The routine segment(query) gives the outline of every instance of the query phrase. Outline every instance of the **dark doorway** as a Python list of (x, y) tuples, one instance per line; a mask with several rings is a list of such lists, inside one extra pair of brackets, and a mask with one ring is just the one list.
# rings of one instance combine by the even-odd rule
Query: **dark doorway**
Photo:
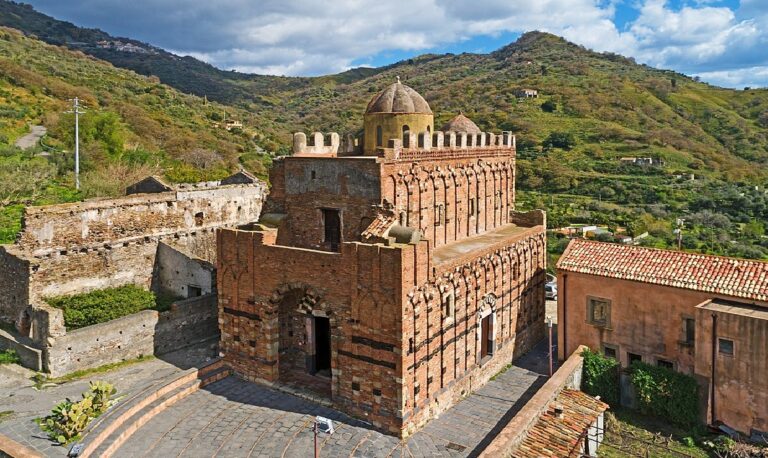
[(317, 375), (321, 375), (331, 377), (331, 342), (330, 323), (329, 318), (323, 317), (315, 317), (315, 368)]
[(493, 354), (492, 326), (491, 319), (491, 314), (482, 319), (481, 324), (481, 358), (484, 358)]
[(332, 251), (339, 251), (341, 239), (341, 224), (339, 210), (331, 209), (322, 209), (324, 228), (324, 240)]

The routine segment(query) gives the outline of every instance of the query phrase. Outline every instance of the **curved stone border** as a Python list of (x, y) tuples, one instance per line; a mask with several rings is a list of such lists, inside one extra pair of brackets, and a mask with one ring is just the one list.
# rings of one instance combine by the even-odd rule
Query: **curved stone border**
[(0, 433), (0, 457), (7, 456), (14, 458), (42, 458), (42, 455), (36, 451), (24, 445), (19, 443)]
[[(96, 455), (97, 450), (103, 449), (97, 456), (104, 457), (109, 457), (136, 431), (155, 416), (170, 406), (206, 385), (222, 379), (230, 375), (231, 371), (224, 365), (222, 360), (217, 360), (198, 369), (193, 368), (154, 384), (140, 391), (121, 403), (101, 417), (89, 428), (82, 443), (83, 447), (78, 457), (85, 458)], [(120, 432), (118, 436), (108, 444), (107, 440), (116, 432)]]

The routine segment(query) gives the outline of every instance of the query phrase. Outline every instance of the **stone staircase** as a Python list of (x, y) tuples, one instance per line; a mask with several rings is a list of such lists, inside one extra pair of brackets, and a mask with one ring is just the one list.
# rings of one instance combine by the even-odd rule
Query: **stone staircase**
[(110, 457), (121, 447), (130, 436), (154, 417), (175, 403), (205, 386), (223, 379), (231, 375), (231, 369), (224, 365), (223, 360), (219, 360), (200, 368), (194, 368), (172, 376), (151, 385), (120, 402), (94, 422), (85, 433), (78, 456), (83, 458), (94, 457)]

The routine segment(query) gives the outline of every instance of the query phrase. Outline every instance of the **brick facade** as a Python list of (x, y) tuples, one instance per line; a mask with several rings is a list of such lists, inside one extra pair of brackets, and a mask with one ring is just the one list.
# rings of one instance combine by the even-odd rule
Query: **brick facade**
[(271, 172), (272, 189), (261, 220), (256, 224), (218, 231), (218, 282), (222, 354), (235, 370), (250, 379), (316, 389), (330, 398), (336, 407), (368, 421), (381, 430), (404, 437), (480, 385), (543, 337), (545, 248), (543, 211), (522, 215), (514, 211), (515, 148), (512, 135), (480, 135), (425, 133), (414, 137), (408, 149), (396, 138), (371, 154), (350, 146), (344, 156), (334, 149), (338, 136), (325, 143), (320, 133), (309, 147), (302, 133), (294, 139), (294, 155), (277, 161)]

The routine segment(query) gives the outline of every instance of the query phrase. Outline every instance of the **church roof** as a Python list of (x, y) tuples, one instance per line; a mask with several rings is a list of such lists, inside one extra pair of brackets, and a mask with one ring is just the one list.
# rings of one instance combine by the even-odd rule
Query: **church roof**
[(399, 77), (397, 82), (392, 84), (377, 95), (372, 98), (367, 107), (366, 113), (414, 113), (433, 114), (426, 100), (412, 88), (400, 82)]
[(443, 126), (441, 130), (445, 132), (457, 132), (462, 133), (477, 134), (481, 133), (480, 128), (469, 118), (462, 113), (460, 113), (449, 121)]

